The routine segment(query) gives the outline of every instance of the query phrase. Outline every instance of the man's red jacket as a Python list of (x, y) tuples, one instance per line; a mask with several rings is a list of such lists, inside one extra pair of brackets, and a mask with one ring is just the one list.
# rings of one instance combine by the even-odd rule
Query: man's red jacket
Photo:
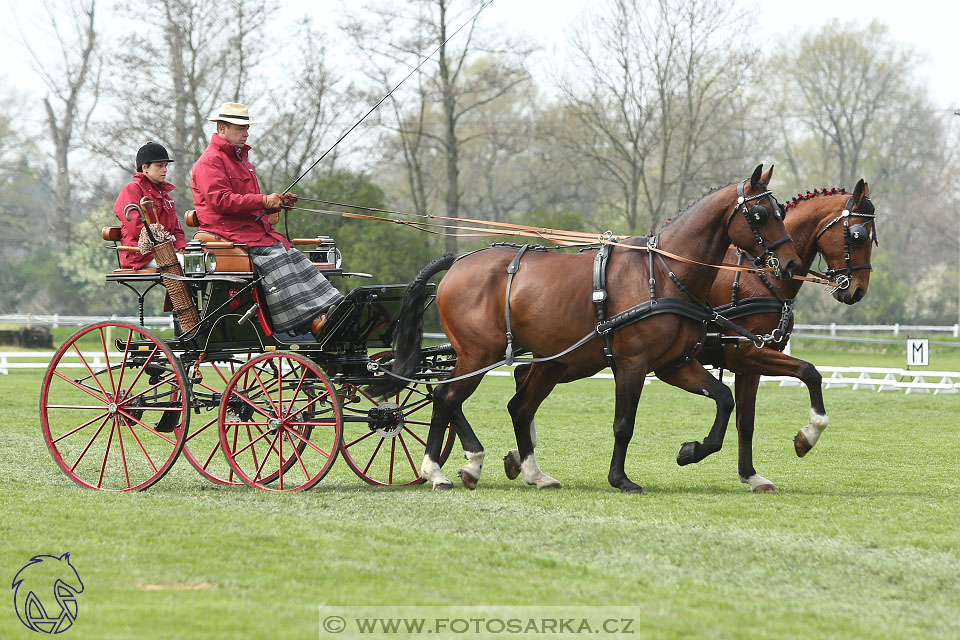
[(255, 219), (263, 210), (263, 201), (254, 167), (248, 160), (249, 145), (244, 145), (240, 150), (214, 133), (209, 145), (193, 167), (191, 184), (200, 230), (206, 231), (236, 243), (244, 243), (250, 246), (269, 246), (281, 242), (287, 249), (292, 246), (283, 235), (273, 229), (264, 215), (259, 221)]

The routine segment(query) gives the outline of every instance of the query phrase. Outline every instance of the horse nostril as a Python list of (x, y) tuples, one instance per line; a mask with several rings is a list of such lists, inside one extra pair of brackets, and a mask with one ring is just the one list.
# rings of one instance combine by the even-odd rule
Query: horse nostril
[(785, 278), (789, 279), (793, 277), (797, 273), (798, 273), (801, 265), (799, 261), (794, 259), (789, 261), (785, 269)]
[(857, 287), (853, 293), (850, 298), (850, 304), (858, 303), (863, 297), (864, 293), (862, 287)]

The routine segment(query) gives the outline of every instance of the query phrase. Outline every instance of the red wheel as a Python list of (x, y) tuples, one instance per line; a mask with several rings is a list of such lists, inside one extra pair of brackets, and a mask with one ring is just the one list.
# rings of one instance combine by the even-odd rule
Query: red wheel
[[(420, 474), (420, 465), (423, 459), (433, 406), (432, 385), (411, 385), (392, 397), (382, 400), (375, 399), (358, 386), (345, 385), (339, 389), (344, 421), (342, 454), (351, 469), (363, 480), (374, 485), (412, 485), (424, 482)], [(448, 425), (439, 463), (442, 467), (450, 453), (456, 438), (452, 426)], [(391, 355), (387, 352), (371, 356), (372, 361)]]
[(241, 365), (225, 389), (219, 413), (219, 429), (221, 448), (236, 476), (248, 485), (267, 490), (292, 491), (310, 488), (322, 479), (332, 467), (338, 453), (342, 436), (342, 419), (336, 392), (321, 369), (309, 359), (299, 354), (274, 352), (258, 356)]
[(202, 362), (199, 369), (200, 380), (193, 379), (191, 384), (192, 392), (191, 404), (195, 408), (199, 407), (202, 411), (199, 425), (193, 425), (184, 445), (183, 454), (194, 468), (204, 477), (215, 483), (226, 485), (240, 485), (244, 484), (230, 466), (222, 452), (219, 431), (219, 411), (224, 391), (229, 381), (236, 373), (242, 364), (253, 355), (247, 354), (224, 362)]
[(83, 328), (68, 339), (57, 351), (45, 374), (40, 401), (41, 420), (44, 436), (54, 460), (68, 476), (82, 486), (99, 490), (126, 491), (149, 488), (172, 467), (183, 446), (189, 423), (189, 408), (186, 378), (178, 359), (161, 340), (141, 326), (119, 322), (102, 322)]

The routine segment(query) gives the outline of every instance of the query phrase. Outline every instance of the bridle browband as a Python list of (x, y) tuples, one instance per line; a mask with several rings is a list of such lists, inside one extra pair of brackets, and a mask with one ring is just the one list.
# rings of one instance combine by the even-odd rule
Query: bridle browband
[[(829, 228), (842, 220), (843, 226), (844, 252), (844, 267), (838, 269), (830, 268), (822, 276), (836, 281), (838, 289), (845, 290), (850, 286), (852, 274), (857, 270), (865, 270), (872, 271), (871, 263), (851, 265), (850, 246), (861, 246), (870, 239), (876, 246), (879, 246), (878, 235), (876, 228), (876, 215), (869, 197), (865, 196), (863, 201), (868, 204), (871, 211), (859, 212), (853, 211), (854, 199), (851, 195), (847, 200), (843, 211), (826, 225), (815, 237), (815, 243), (819, 243), (820, 238)], [(873, 222), (869, 231), (864, 224), (850, 225), (849, 220), (851, 216), (861, 217)]]
[(779, 276), (780, 260), (773, 254), (773, 250), (785, 243), (792, 241), (792, 237), (788, 234), (770, 244), (766, 244), (758, 229), (766, 223), (768, 214), (762, 206), (758, 205), (748, 209), (747, 203), (766, 197), (770, 204), (773, 215), (782, 221), (781, 208), (770, 190), (749, 196), (745, 196), (744, 188), (748, 178), (737, 184), (737, 202), (727, 219), (725, 225), (725, 231), (729, 238), (729, 229), (734, 217), (738, 212), (742, 212), (754, 236), (755, 241), (764, 250), (755, 257), (750, 256), (746, 251), (738, 247), (751, 261), (757, 267), (763, 265), (772, 270)]

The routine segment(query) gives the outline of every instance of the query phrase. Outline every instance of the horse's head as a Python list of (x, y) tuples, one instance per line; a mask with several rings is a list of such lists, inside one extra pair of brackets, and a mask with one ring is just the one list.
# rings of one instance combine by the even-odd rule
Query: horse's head
[(774, 167), (762, 174), (762, 165), (758, 165), (750, 178), (736, 184), (736, 202), (726, 221), (726, 229), (730, 242), (739, 248), (756, 266), (773, 269), (774, 276), (784, 280), (791, 277), (801, 268), (801, 263), (783, 223), (783, 209), (767, 187)]
[(826, 261), (828, 268), (825, 275), (839, 285), (832, 295), (838, 300), (846, 304), (854, 304), (863, 298), (867, 291), (872, 267), (870, 263), (873, 245), (878, 244), (875, 209), (869, 197), (869, 184), (860, 178), (851, 197), (844, 194), (836, 199), (843, 209), (834, 216), (829, 216), (824, 219), (815, 236), (816, 248)]

